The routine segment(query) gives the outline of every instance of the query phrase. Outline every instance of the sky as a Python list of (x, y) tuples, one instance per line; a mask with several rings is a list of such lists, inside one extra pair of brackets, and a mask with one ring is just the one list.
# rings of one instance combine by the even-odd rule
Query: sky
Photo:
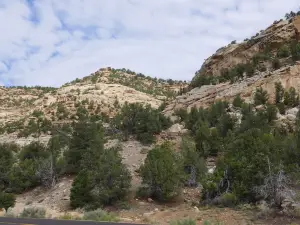
[(298, 0), (0, 0), (0, 73), (0, 85), (28, 85), (59, 86), (76, 78), (80, 78), (88, 75), (102, 67), (125, 68), (154, 77), (184, 80), (191, 80), (195, 73), (206, 59), (218, 49), (234, 40), (240, 41), (251, 36), (272, 24), (274, 20), (282, 19), (287, 11), (297, 11), (300, 5)]

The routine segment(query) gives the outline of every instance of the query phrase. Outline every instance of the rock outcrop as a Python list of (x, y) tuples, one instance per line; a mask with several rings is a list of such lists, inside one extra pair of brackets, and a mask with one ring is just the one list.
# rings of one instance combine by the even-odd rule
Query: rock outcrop
[[(262, 71), (256, 70), (252, 77), (245, 77), (233, 83), (228, 82), (224, 82), (214, 85), (205, 85), (195, 88), (184, 94), (175, 98), (165, 109), (165, 114), (171, 116), (175, 110), (183, 108), (190, 110), (193, 107), (206, 107), (217, 100), (223, 100), (232, 101), (238, 94), (248, 102), (252, 101), (256, 88), (261, 87), (267, 91), (270, 97), (269, 101), (273, 102), (275, 94), (275, 82), (281, 82), (284, 88), (294, 87), (299, 93), (300, 89), (300, 61), (292, 64), (283, 62), (281, 68), (277, 69), (273, 69), (269, 62), (266, 62), (266, 71)], [(219, 76), (222, 70), (232, 68), (238, 64), (249, 63), (254, 55), (260, 52), (267, 46), (276, 55), (275, 51), (281, 46), (293, 40), (300, 40), (300, 16), (297, 16), (290, 21), (284, 20), (275, 23), (250, 40), (237, 44), (231, 44), (226, 47), (220, 49), (205, 61), (200, 70), (196, 76), (201, 76), (205, 75), (212, 76)]]

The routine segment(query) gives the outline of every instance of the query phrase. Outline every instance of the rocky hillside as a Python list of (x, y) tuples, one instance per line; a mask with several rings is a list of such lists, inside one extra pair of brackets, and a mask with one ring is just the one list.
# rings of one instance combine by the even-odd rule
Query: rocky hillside
[(126, 102), (131, 103), (137, 103), (149, 104), (156, 109), (166, 100), (174, 99), (178, 93), (189, 84), (185, 82), (152, 78), (139, 73), (124, 69), (103, 68), (88, 76), (81, 79), (77, 79), (58, 88), (44, 87), (20, 87), (0, 88), (0, 122), (2, 128), (1, 133), (13, 133), (26, 127), (31, 119), (40, 115), (44, 115), (45, 123), (63, 123), (72, 121), (78, 108), (82, 106), (88, 110), (91, 115), (101, 115), (107, 117), (113, 117), (121, 106)]
[(300, 46), (299, 42), (300, 38), (300, 16), (294, 16), (286, 20), (275, 21), (271, 26), (257, 34), (250, 39), (245, 39), (241, 44), (234, 41), (226, 47), (221, 48), (214, 54), (206, 60), (199, 71), (197, 71), (187, 93), (177, 97), (165, 110), (166, 114), (171, 115), (174, 110), (182, 108), (190, 108), (194, 106), (201, 107), (205, 107), (219, 99), (227, 100), (231, 101), (235, 96), (239, 95), (250, 102), (257, 87), (261, 87), (268, 91), (271, 102), (274, 98), (275, 88), (274, 82), (281, 82), (284, 88), (294, 87), (299, 93), (300, 89)]

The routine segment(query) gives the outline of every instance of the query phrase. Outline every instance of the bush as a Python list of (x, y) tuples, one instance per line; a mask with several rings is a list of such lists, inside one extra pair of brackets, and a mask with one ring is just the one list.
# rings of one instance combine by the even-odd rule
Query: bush
[(290, 87), (288, 91), (285, 91), (284, 96), (284, 103), (285, 105), (290, 107), (294, 107), (298, 105), (299, 105), (299, 94), (297, 94), (295, 89), (294, 87)]
[(278, 108), (280, 114), (283, 115), (285, 114), (285, 109), (286, 111), (285, 104), (282, 102), (281, 102), (277, 104), (277, 108)]
[(131, 177), (130, 173), (126, 167), (122, 162), (122, 159), (118, 152), (119, 148), (109, 149), (103, 150), (101, 157), (95, 168), (90, 170), (82, 170), (77, 176), (72, 184), (71, 195), (70, 194), (71, 205), (73, 208), (84, 207), (92, 208), (92, 209), (108, 205), (112, 205), (124, 200), (127, 196), (130, 186), (131, 181)]
[(260, 86), (260, 88), (257, 88), (255, 93), (254, 100), (254, 104), (257, 105), (262, 105), (266, 104), (268, 100), (268, 96), (267, 91), (263, 90)]
[(220, 198), (220, 204), (225, 207), (232, 207), (236, 205), (238, 201), (238, 200), (236, 195), (232, 193), (224, 193)]
[(171, 120), (162, 115), (160, 111), (155, 109), (152, 109), (150, 105), (144, 107), (141, 103), (128, 104), (126, 103), (122, 108), (118, 115), (115, 117), (114, 122), (117, 128), (123, 131), (125, 138), (126, 138), (130, 135), (134, 135), (140, 141), (145, 144), (149, 144), (153, 143), (155, 134), (159, 134), (162, 130), (167, 129), (171, 124)]
[(300, 58), (300, 43), (296, 42), (298, 41), (293, 41), (290, 45), (290, 49), (292, 57), (292, 60), (295, 61), (299, 60)]
[(282, 82), (275, 82), (275, 103), (277, 104), (282, 102), (284, 97), (284, 89), (281, 83)]
[(276, 105), (268, 105), (266, 110), (267, 120), (268, 118), (268, 123), (271, 123), (272, 121), (277, 119), (277, 109)]
[(39, 180), (37, 174), (36, 175), (37, 169), (37, 163), (32, 160), (27, 159), (17, 164), (15, 164), (9, 172), (9, 179), (10, 183), (9, 186), (9, 190), (16, 193), (22, 193), (22, 192), (38, 185), (39, 184)]
[(12, 212), (13, 211), (9, 209), (4, 215), (4, 217), (11, 218), (15, 218), (18, 216), (16, 215)]
[(202, 180), (205, 175), (206, 171), (207, 173), (206, 163), (204, 159), (199, 156), (201, 155), (197, 152), (195, 144), (192, 140), (192, 139), (185, 137), (183, 137), (182, 140), (180, 148), (181, 148), (181, 152), (183, 160), (185, 171), (187, 173), (187, 177), (185, 183), (188, 186), (197, 186), (200, 181)]
[(66, 213), (63, 215), (58, 217), (57, 219), (64, 220), (81, 220), (81, 218), (77, 216), (74, 216), (68, 213)]
[(233, 104), (234, 107), (241, 108), (243, 103), (244, 102), (240, 96), (241, 95), (237, 95), (234, 99), (232, 104)]
[(169, 224), (172, 225), (196, 225), (196, 222), (194, 220), (190, 219), (185, 219), (183, 220), (173, 221)]
[(74, 180), (72, 186), (70, 196), (70, 204), (72, 208), (76, 208), (83, 207), (90, 203), (93, 200), (91, 195), (90, 192), (92, 188), (91, 185), (91, 173), (85, 170), (81, 170)]
[(277, 56), (277, 57), (281, 58), (285, 58), (289, 56), (290, 54), (289, 48), (286, 46), (282, 46), (278, 49)]
[(183, 185), (184, 179), (182, 160), (180, 158), (173, 150), (170, 143), (166, 142), (150, 150), (145, 161), (144, 165), (141, 166), (138, 171), (139, 174), (142, 178), (142, 184), (146, 186), (145, 188), (149, 188), (150, 197), (162, 201), (167, 201), (172, 199), (180, 194)]
[(21, 218), (45, 218), (46, 214), (46, 210), (43, 208), (33, 207), (29, 207), (31, 208), (25, 208), (21, 214), (20, 215)]
[(126, 166), (122, 162), (122, 158), (119, 153), (119, 148), (112, 148), (110, 149), (105, 149), (97, 167), (95, 171), (92, 171), (93, 181), (93, 190), (91, 191), (93, 199), (94, 199), (96, 206), (100, 206), (113, 205), (121, 201), (124, 201), (128, 194), (131, 183), (131, 176), (129, 171)]
[(105, 221), (110, 222), (118, 222), (119, 220), (115, 215), (108, 213), (105, 211), (101, 209), (100, 209), (93, 211), (85, 212), (83, 218), (82, 218), (83, 220), (92, 221), (96, 221), (101, 222)]
[[(224, 193), (228, 190), (236, 194), (238, 199), (244, 201), (253, 201), (257, 195), (254, 192), (254, 187), (261, 185), (264, 181), (264, 177), (268, 174), (268, 165), (266, 161), (268, 157), (272, 161), (276, 161), (281, 157), (279, 152), (278, 143), (274, 137), (270, 134), (264, 133), (258, 129), (251, 129), (238, 135), (228, 144), (226, 153), (223, 158), (212, 177), (208, 181), (215, 184), (216, 190), (215, 194), (219, 193)], [(203, 192), (204, 194), (209, 190), (205, 187)]]
[(281, 66), (280, 60), (276, 58), (272, 60), (272, 68), (275, 70), (279, 69)]
[(9, 183), (9, 171), (10, 171), (12, 167), (14, 162), (13, 151), (16, 146), (9, 144), (0, 144), (0, 191), (1, 191), (7, 187), (8, 187)]
[[(67, 173), (78, 173), (80, 170), (93, 167), (95, 167), (96, 162), (99, 158), (104, 147), (104, 141), (103, 137), (104, 133), (102, 123), (92, 123), (85, 119), (77, 122), (74, 126), (74, 131), (72, 135), (71, 139), (69, 143), (69, 147), (65, 154), (67, 165)], [(85, 161), (90, 160), (89, 163)]]
[(5, 193), (3, 192), (1, 193), (0, 194), (0, 208), (4, 208), (7, 213), (7, 211), (8, 209), (13, 207), (15, 206), (16, 198), (13, 194), (9, 193)]

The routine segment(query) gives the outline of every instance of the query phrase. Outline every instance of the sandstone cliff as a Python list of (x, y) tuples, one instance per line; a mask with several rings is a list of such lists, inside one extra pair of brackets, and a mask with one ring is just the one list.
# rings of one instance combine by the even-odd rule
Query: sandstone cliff
[[(204, 85), (194, 88), (186, 93), (177, 97), (169, 104), (165, 110), (165, 114), (171, 116), (176, 109), (185, 108), (189, 109), (194, 106), (199, 107), (205, 107), (217, 100), (225, 100), (232, 101), (235, 96), (239, 95), (247, 101), (252, 101), (254, 93), (257, 87), (261, 87), (267, 90), (270, 97), (270, 101), (274, 100), (275, 90), (274, 82), (281, 82), (284, 88), (294, 87), (299, 93), (300, 89), (300, 62), (290, 63), (290, 56), (280, 61), (282, 67), (273, 69), (271, 62), (259, 62), (265, 66), (265, 71), (255, 70), (252, 77), (245, 76), (235, 82), (221, 82), (214, 85)], [(275, 58), (278, 48), (289, 42), (300, 40), (300, 15), (289, 21), (285, 20), (277, 21), (265, 30), (250, 39), (238, 44), (231, 44), (218, 50), (215, 54), (210, 57), (205, 61), (200, 70), (196, 72), (196, 76), (220, 76), (222, 70), (232, 68), (238, 64), (249, 63), (255, 55), (263, 51), (266, 46), (270, 49), (271, 58)]]

